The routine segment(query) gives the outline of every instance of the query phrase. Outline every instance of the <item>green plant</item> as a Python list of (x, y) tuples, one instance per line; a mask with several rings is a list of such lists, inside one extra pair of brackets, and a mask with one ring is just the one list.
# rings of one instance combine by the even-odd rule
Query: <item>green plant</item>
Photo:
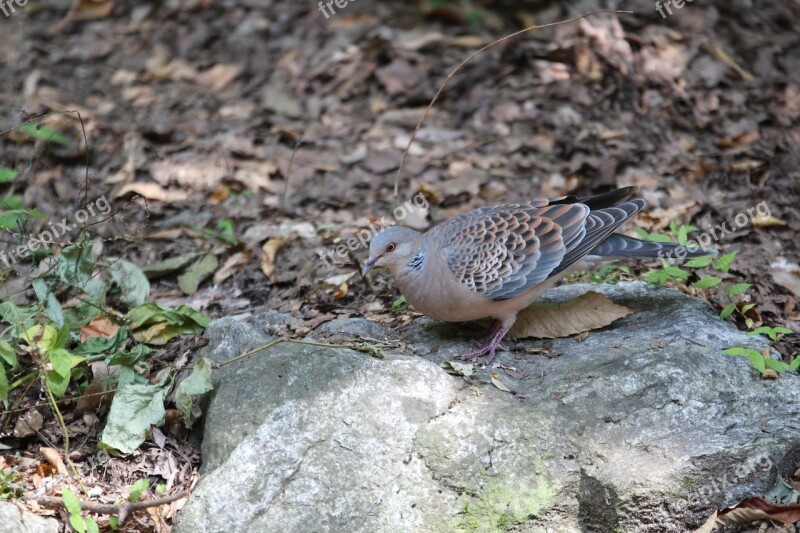
[(788, 371), (792, 372), (797, 370), (800, 365), (800, 356), (795, 356), (790, 363), (786, 363), (780, 360), (769, 357), (766, 349), (766, 354), (752, 348), (740, 347), (732, 347), (721, 350), (727, 355), (745, 357), (749, 359), (752, 367), (759, 371), (762, 376), (767, 374), (767, 369), (771, 369), (779, 374)]
[(73, 529), (78, 533), (99, 533), (99, 528), (97, 523), (92, 517), (83, 517), (81, 514), (81, 507), (80, 502), (76, 495), (66, 486), (62, 486), (62, 495), (65, 507), (69, 515), (69, 522)]
[(22, 475), (14, 469), (5, 469), (0, 471), (0, 500), (9, 500), (9, 499), (22, 497), (24, 493), (24, 479)]

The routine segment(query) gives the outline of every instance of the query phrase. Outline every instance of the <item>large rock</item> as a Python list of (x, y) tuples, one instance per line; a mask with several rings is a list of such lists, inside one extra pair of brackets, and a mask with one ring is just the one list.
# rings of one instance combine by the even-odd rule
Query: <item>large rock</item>
[(50, 518), (41, 517), (31, 512), (22, 510), (12, 502), (0, 501), (0, 530), (4, 533), (58, 533), (60, 528), (57, 520)]
[[(470, 381), (446, 374), (439, 365), (470, 348), (464, 329), (420, 318), (398, 333), (359, 319), (346, 319), (319, 329), (337, 341), (349, 341), (360, 332), (406, 346), (415, 356), (391, 355), (383, 361), (346, 349), (283, 342), (216, 371), (216, 388), (205, 413), (204, 475), (178, 519), (176, 532), (227, 531), (303, 531), (382, 532), (475, 530), (480, 531), (680, 531), (701, 524), (713, 508), (766, 492), (800, 449), (795, 427), (785, 421), (798, 419), (798, 376), (765, 382), (742, 358), (726, 356), (719, 350), (732, 346), (765, 347), (764, 340), (747, 336), (719, 319), (706, 303), (671, 290), (634, 283), (611, 286), (568, 285), (548, 292), (547, 300), (567, 300), (591, 288), (639, 311), (580, 341), (572, 339), (511, 343), (518, 351), (499, 354), (490, 369), (479, 369)], [(223, 318), (209, 327), (207, 355), (219, 363), (271, 340), (260, 328)], [(525, 349), (548, 346), (547, 357)], [(491, 373), (507, 387), (511, 394), (494, 385)]]

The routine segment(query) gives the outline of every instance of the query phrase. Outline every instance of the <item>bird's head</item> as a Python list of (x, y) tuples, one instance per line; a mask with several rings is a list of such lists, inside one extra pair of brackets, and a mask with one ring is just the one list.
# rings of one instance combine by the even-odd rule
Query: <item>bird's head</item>
[(419, 233), (409, 228), (398, 226), (393, 226), (384, 229), (375, 235), (370, 242), (369, 256), (361, 273), (365, 274), (374, 267), (386, 267), (393, 275), (400, 266), (407, 264), (421, 248), (421, 241)]

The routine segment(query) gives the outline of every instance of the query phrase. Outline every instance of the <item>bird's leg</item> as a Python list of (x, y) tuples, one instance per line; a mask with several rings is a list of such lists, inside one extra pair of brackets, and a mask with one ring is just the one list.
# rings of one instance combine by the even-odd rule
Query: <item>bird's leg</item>
[[(502, 327), (502, 321), (494, 318), (492, 323), (488, 329), (488, 333), (487, 337), (490, 341), (495, 335)], [(479, 340), (473, 340), (472, 343), (476, 348), (482, 348), (486, 343)], [(508, 347), (504, 343), (499, 343), (496, 347), (503, 351), (508, 351)]]
[(474, 351), (468, 353), (462, 356), (462, 360), (467, 360), (476, 358), (485, 355), (487, 356), (485, 363), (490, 364), (495, 355), (495, 352), (502, 339), (511, 328), (503, 325), (502, 322), (498, 321), (498, 326), (486, 344)]

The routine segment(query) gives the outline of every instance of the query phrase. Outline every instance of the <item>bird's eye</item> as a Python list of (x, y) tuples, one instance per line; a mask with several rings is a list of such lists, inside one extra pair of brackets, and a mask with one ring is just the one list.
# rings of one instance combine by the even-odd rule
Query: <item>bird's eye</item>
[(386, 250), (387, 254), (388, 252), (392, 252), (396, 249), (396, 245), (395, 243), (391, 243), (387, 245)]

